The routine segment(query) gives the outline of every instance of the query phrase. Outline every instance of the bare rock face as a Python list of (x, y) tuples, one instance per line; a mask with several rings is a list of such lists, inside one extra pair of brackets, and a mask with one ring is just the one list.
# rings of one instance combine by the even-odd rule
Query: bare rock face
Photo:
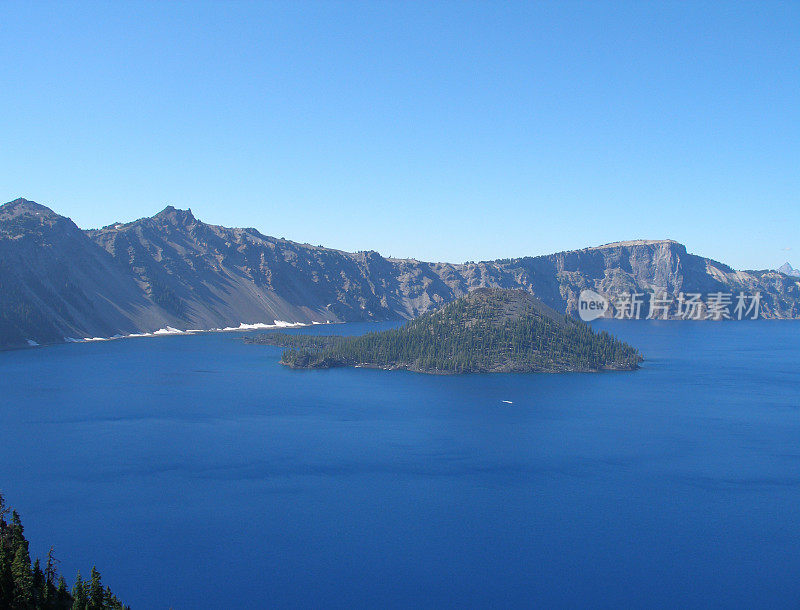
[(159, 324), (146, 312), (152, 306), (130, 275), (119, 271), (112, 257), (94, 243), (70, 219), (57, 215), (48, 208), (23, 199), (18, 199), (0, 207), (0, 346), (26, 345), (30, 340), (39, 343), (63, 342), (66, 337), (107, 336), (123, 332), (133, 332), (145, 324)]
[(676, 296), (679, 292), (762, 291), (763, 316), (800, 318), (800, 281), (780, 271), (736, 271), (719, 262), (692, 255), (678, 242), (640, 240), (542, 256), (464, 264), (430, 263), (409, 259), (388, 259), (373, 251), (350, 253), (266, 236), (251, 228), (228, 228), (205, 224), (188, 211), (169, 207), (152, 217), (86, 231), (46, 207), (21, 198), (0, 207), (0, 347), (64, 341), (68, 337), (79, 338), (154, 331), (168, 326), (180, 329), (209, 329), (278, 320), (308, 322), (408, 319), (424, 314), (480, 287), (525, 289), (559, 312), (575, 313), (579, 294), (585, 287), (604, 293), (663, 291)]
[(776, 270), (779, 272), (786, 275), (793, 277), (800, 277), (800, 269), (794, 269), (790, 263), (786, 262)]
[(777, 272), (767, 271), (737, 271), (720, 262), (690, 254), (683, 245), (671, 240), (638, 240), (532, 258), (526, 258), (500, 264), (506, 269), (525, 270), (517, 274), (526, 288), (553, 308), (570, 313), (576, 313), (578, 297), (583, 289), (590, 289), (609, 296), (625, 293), (663, 293), (675, 298), (680, 292), (708, 294), (719, 292), (753, 294), (760, 291), (762, 297), (761, 316), (768, 318), (797, 318), (800, 311), (800, 282)]

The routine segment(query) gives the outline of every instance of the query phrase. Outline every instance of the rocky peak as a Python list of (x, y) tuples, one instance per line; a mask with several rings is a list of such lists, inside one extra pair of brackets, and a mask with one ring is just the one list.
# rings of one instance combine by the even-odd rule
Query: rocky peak
[(73, 235), (80, 232), (77, 226), (68, 218), (59, 215), (47, 207), (23, 198), (19, 198), (0, 206), (0, 238), (8, 238), (15, 239), (23, 237), (32, 237), (37, 240), (51, 241), (56, 235), (63, 236)]
[(152, 219), (161, 222), (166, 222), (175, 225), (182, 225), (186, 226), (198, 222), (194, 216), (190, 208), (186, 210), (178, 209), (168, 204), (161, 212), (152, 217)]
[(0, 219), (9, 219), (24, 216), (38, 216), (44, 218), (54, 218), (59, 216), (49, 208), (33, 201), (21, 197), (0, 206)]

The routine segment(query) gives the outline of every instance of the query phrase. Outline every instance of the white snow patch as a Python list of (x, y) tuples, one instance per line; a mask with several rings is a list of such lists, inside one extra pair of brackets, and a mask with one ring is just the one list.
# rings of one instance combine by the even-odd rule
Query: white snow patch
[[(238, 326), (234, 326), (222, 328), (207, 329), (192, 329), (182, 330), (169, 326), (151, 332), (133, 333), (125, 335), (117, 334), (110, 337), (85, 337), (81, 339), (77, 339), (70, 337), (64, 337), (64, 341), (68, 343), (79, 343), (105, 341), (128, 338), (136, 338), (166, 336), (214, 332), (229, 332), (257, 330), (267, 330), (281, 328), (293, 328), (309, 326), (309, 323), (276, 320), (271, 324), (262, 322), (252, 323), (242, 323)], [(29, 341), (29, 345), (33, 345), (36, 342)], [(312, 324), (319, 324), (319, 322), (312, 322)]]
[(274, 326), (280, 328), (288, 328), (295, 327), (304, 326), (307, 324), (297, 322), (295, 323), (278, 320), (274, 320)]
[(151, 334), (157, 336), (168, 335), (183, 334), (183, 331), (174, 328), (169, 326), (165, 328), (160, 329)]
[(264, 323), (254, 323), (250, 324), (246, 323), (240, 323), (239, 327), (226, 327), (221, 330), (226, 332), (235, 331), (239, 331), (254, 330), (274, 328), (274, 326)]
[(275, 320), (273, 324), (261, 323), (242, 323), (237, 327), (228, 327), (221, 329), (216, 329), (224, 332), (256, 330), (266, 330), (278, 328), (290, 328), (306, 326), (308, 325), (306, 323), (281, 321), (282, 320)]

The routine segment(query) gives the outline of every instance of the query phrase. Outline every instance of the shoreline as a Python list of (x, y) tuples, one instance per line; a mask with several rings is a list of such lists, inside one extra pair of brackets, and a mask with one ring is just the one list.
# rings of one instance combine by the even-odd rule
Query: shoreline
[[(0, 352), (39, 348), (75, 343), (89, 343), (134, 338), (143, 338), (187, 335), (205, 333), (232, 332), (244, 332), (256, 330), (274, 330), (284, 328), (298, 328), (311, 326), (344, 323), (330, 321), (320, 322), (316, 321), (306, 322), (288, 322), (276, 319), (273, 324), (261, 323), (242, 323), (237, 327), (230, 327), (207, 329), (190, 329), (182, 330), (168, 326), (151, 332), (120, 334), (107, 337), (86, 337), (82, 338), (64, 337), (64, 342), (45, 343), (41, 344), (27, 338), (28, 345), (0, 346)], [(675, 318), (671, 318), (664, 320), (619, 320), (615, 318), (601, 317), (591, 322), (629, 322), (633, 321), (654, 323), (679, 321), (688, 322), (714, 322), (714, 320), (683, 320)], [(769, 322), (800, 321), (800, 318), (776, 317), (761, 317), (755, 320), (741, 320), (747, 322)]]
[(9, 346), (0, 348), (0, 351), (8, 351), (50, 347), (60, 345), (93, 343), (129, 339), (192, 335), (210, 333), (241, 332), (260, 330), (269, 330), (299, 328), (320, 325), (334, 324), (335, 322), (328, 321), (324, 322), (313, 321), (309, 322), (289, 322), (281, 320), (274, 320), (272, 324), (262, 322), (252, 323), (242, 323), (238, 326), (234, 326), (206, 329), (190, 329), (182, 330), (169, 326), (150, 332), (119, 334), (108, 337), (86, 337), (82, 338), (64, 337), (63, 342), (47, 343), (41, 344), (27, 338), (28, 345)]
[(336, 368), (346, 368), (391, 371), (404, 371), (421, 374), (440, 376), (483, 374), (560, 374), (579, 373), (634, 372), (641, 369), (640, 363), (644, 361), (644, 357), (634, 366), (607, 365), (599, 368), (546, 368), (516, 369), (502, 367), (488, 370), (476, 369), (457, 371), (434, 369), (421, 369), (407, 363), (401, 363), (385, 365), (367, 362), (353, 363), (347, 363), (333, 362), (318, 366), (300, 366), (285, 361), (281, 357), (279, 364), (292, 370), (328, 370)]

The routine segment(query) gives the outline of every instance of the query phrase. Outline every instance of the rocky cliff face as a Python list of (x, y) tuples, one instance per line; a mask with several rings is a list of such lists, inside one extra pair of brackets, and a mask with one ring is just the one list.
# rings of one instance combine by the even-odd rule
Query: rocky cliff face
[(577, 298), (582, 288), (590, 288), (607, 295), (618, 295), (624, 292), (664, 293), (675, 298), (680, 292), (706, 295), (717, 292), (753, 294), (760, 291), (762, 295), (761, 317), (776, 318), (795, 318), (800, 316), (800, 284), (772, 271), (737, 271), (720, 262), (690, 254), (683, 245), (670, 240), (658, 241), (622, 242), (575, 252), (552, 255), (543, 258), (554, 261), (561, 295), (564, 300), (564, 309), (571, 313), (577, 309)]
[(550, 306), (571, 313), (576, 312), (578, 296), (583, 289), (591, 289), (605, 295), (618, 295), (625, 292), (662, 293), (675, 297), (681, 292), (708, 294), (717, 292), (746, 293), (762, 292), (762, 312), (765, 317), (798, 317), (798, 301), (800, 297), (800, 287), (797, 282), (771, 271), (737, 271), (722, 263), (687, 253), (684, 245), (670, 240), (637, 240), (538, 257), (499, 262), (506, 270), (513, 271), (518, 280)]
[(112, 257), (88, 238), (72, 221), (56, 214), (47, 208), (23, 199), (19, 199), (0, 207), (0, 345), (24, 345), (29, 341), (48, 343), (64, 341), (65, 337), (108, 336), (118, 333), (133, 332), (144, 325), (159, 324), (159, 316), (149, 315), (152, 305), (131, 277), (118, 269)]
[(793, 277), (800, 277), (800, 269), (794, 269), (790, 263), (786, 262), (777, 269), (777, 271), (786, 275)]
[(209, 328), (249, 322), (278, 320), (326, 321), (381, 320), (413, 316), (454, 297), (432, 266), (414, 261), (391, 261), (374, 252), (349, 253), (265, 236), (254, 229), (234, 229), (204, 224), (190, 213), (169, 207), (155, 216), (86, 232), (87, 236), (111, 256), (121, 271), (134, 277), (148, 298), (170, 314), (195, 328)]
[(58, 342), (66, 339), (155, 331), (168, 326), (180, 329), (207, 329), (278, 320), (301, 322), (379, 320), (417, 317), (478, 287), (524, 288), (558, 311), (575, 312), (580, 291), (587, 287), (602, 293), (664, 291), (676, 296), (679, 292), (762, 291), (763, 314), (768, 317), (800, 317), (800, 284), (797, 279), (776, 271), (736, 271), (723, 264), (687, 253), (685, 247), (674, 241), (632, 241), (543, 256), (457, 265), (385, 258), (375, 252), (349, 253), (265, 236), (254, 229), (227, 228), (203, 223), (190, 212), (169, 207), (153, 217), (86, 231), (45, 207), (21, 198), (0, 207), (0, 346)]

